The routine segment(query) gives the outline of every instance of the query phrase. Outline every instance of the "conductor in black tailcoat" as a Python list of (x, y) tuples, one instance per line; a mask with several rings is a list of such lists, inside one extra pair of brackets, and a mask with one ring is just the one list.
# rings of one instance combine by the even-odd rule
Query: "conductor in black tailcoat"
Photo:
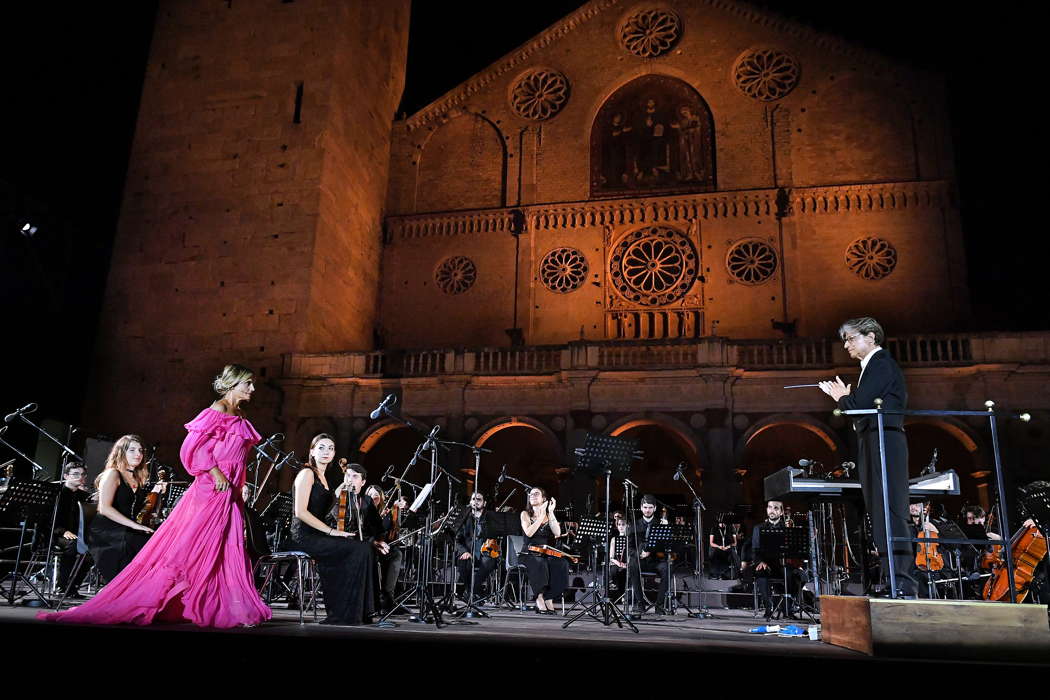
[[(820, 382), (820, 389), (835, 400), (841, 410), (875, 409), (875, 399), (882, 399), (882, 409), (907, 409), (907, 389), (902, 371), (896, 362), (882, 346), (885, 340), (884, 328), (872, 317), (862, 317), (846, 321), (839, 329), (839, 335), (850, 357), (860, 362), (861, 372), (854, 389), (840, 380)], [(878, 548), (884, 577), (888, 577), (886, 558), (887, 548), (883, 506), (878, 424), (876, 415), (853, 416), (853, 427), (857, 434), (857, 463), (866, 508), (872, 519), (875, 541)], [(901, 415), (884, 414), (884, 424), (890, 525), (894, 537), (912, 537), (909, 522), (908, 449)], [(916, 585), (910, 573), (913, 559), (913, 545), (909, 542), (897, 542), (892, 549), (898, 586), (906, 595), (915, 595)]]

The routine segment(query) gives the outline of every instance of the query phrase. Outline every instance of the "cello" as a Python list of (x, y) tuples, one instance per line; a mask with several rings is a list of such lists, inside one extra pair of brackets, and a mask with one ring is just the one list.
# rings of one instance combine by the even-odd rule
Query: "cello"
[[(1009, 545), (1014, 565), (1013, 584), (1017, 603), (1023, 602), (1027, 596), (1037, 566), (1046, 557), (1048, 549), (1046, 539), (1032, 520), (1028, 520), (1012, 537)], [(993, 601), (1005, 601), (1010, 599), (1010, 585), (1008, 569), (1001, 560), (993, 569), (992, 576), (986, 583), (983, 593), (984, 600)]]

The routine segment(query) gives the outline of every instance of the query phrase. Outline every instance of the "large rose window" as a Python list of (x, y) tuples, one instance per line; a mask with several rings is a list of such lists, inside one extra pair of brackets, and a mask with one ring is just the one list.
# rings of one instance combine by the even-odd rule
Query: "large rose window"
[(889, 275), (894, 269), (897, 263), (897, 252), (891, 242), (875, 237), (866, 237), (853, 242), (846, 251), (846, 264), (849, 269), (863, 279), (871, 281), (879, 280)]
[(684, 234), (671, 228), (655, 226), (641, 229), (628, 235), (617, 244), (610, 259), (610, 273), (613, 285), (624, 298), (642, 305), (655, 306), (666, 304), (681, 298), (687, 293), (697, 277), (698, 257), (694, 246)]
[(466, 291), (476, 282), (477, 272), (475, 264), (468, 258), (464, 256), (454, 256), (445, 259), (438, 267), (435, 273), (435, 282), (441, 291), (449, 295), (456, 295)]

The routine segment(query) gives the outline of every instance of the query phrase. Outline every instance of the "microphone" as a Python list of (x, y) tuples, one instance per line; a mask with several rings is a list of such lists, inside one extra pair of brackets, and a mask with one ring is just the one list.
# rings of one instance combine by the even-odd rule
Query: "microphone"
[(4, 422), (9, 423), (25, 414), (35, 412), (38, 407), (38, 403), (30, 403), (12, 413), (8, 414), (4, 417)]
[(673, 480), (677, 480), (676, 481), (681, 479), (683, 475), (682, 470), (678, 469), (677, 468), (673, 476)]
[(813, 460), (803, 458), (798, 460), (798, 465), (801, 467), (809, 467), (820, 463), (820, 462)]
[(381, 479), (381, 483), (387, 481), (391, 474), (394, 468), (393, 464), (388, 466)]
[(432, 429), (428, 436), (428, 439), (434, 439), (440, 430), (441, 426), (437, 423)]
[(500, 474), (497, 481), (498, 484), (502, 484), (506, 476), (507, 464), (504, 464)]
[(5, 426), (0, 427), (0, 436), (1, 436), (7, 431), (9, 427), (8, 425), (3, 425)]
[(624, 479), (623, 482), (626, 485), (628, 485), (636, 489), (640, 488), (634, 483), (628, 479)]
[(377, 419), (389, 407), (397, 403), (397, 399), (395, 394), (388, 394), (382, 401), (376, 409), (369, 414), (370, 419)]

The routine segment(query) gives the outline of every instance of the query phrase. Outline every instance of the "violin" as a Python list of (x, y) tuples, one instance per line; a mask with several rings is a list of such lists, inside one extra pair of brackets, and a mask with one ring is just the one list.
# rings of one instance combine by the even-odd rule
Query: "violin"
[(343, 532), (345, 531), (347, 520), (347, 508), (349, 500), (349, 489), (346, 485), (345, 481), (346, 477), (348, 460), (345, 458), (340, 458), (338, 464), (344, 476), (344, 487), (339, 495), (336, 527), (338, 531)]
[(481, 548), (482, 555), (487, 555), (492, 558), (499, 558), (501, 555), (501, 550), (499, 542), (496, 538), (490, 538), (484, 542)]
[(918, 544), (915, 560), (916, 567), (925, 571), (939, 571), (943, 569), (944, 565), (943, 557), (938, 550), (939, 545), (931, 542), (939, 538), (939, 534), (930, 527), (928, 519), (929, 507), (928, 502), (923, 509), (921, 525), (922, 531), (916, 538), (926, 541)]
[[(982, 555), (979, 564), (980, 569), (993, 571), (1004, 565), (1002, 554), (1002, 544), (996, 544), (988, 547)], [(993, 507), (986, 515), (985, 534), (987, 539), (988, 534), (995, 526), (999, 504), (997, 499)]]
[[(142, 507), (135, 517), (135, 522), (155, 528), (160, 517), (160, 507), (163, 494), (151, 490), (146, 496)], [(158, 469), (157, 483), (167, 483), (169, 478), (167, 470), (163, 467)]]

